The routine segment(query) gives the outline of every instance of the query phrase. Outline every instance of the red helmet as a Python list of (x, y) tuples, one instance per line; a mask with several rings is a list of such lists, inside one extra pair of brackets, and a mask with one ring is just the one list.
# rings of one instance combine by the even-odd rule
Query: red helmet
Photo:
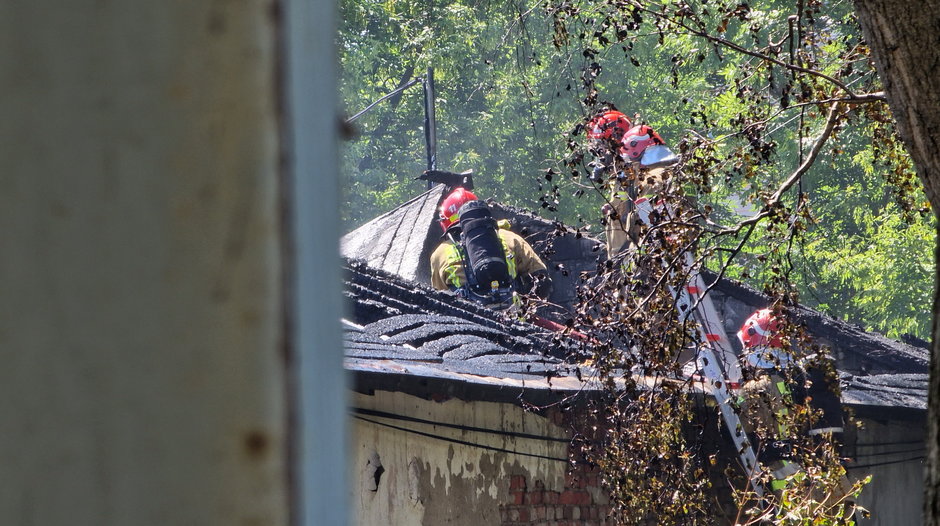
[(760, 346), (764, 347), (779, 348), (783, 347), (783, 343), (779, 334), (780, 326), (779, 320), (775, 317), (770, 309), (761, 309), (754, 313), (746, 320), (737, 334), (738, 338), (746, 349), (752, 349)]
[(665, 142), (657, 132), (647, 125), (638, 125), (625, 132), (622, 142), (622, 146), (620, 150), (621, 156), (628, 161), (635, 162), (639, 162), (642, 158), (644, 152), (649, 146), (658, 145), (665, 145)]
[(631, 122), (621, 111), (611, 111), (607, 111), (591, 119), (587, 126), (587, 137), (591, 139), (612, 139), (619, 142), (631, 126)]
[(459, 221), (458, 211), (465, 203), (479, 199), (473, 193), (461, 187), (453, 191), (445, 198), (440, 207), (440, 224), (445, 232)]

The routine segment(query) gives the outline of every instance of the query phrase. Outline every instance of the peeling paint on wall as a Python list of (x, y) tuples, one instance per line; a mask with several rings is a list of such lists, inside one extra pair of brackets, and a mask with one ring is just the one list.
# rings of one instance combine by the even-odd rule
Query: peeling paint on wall
[[(500, 523), (500, 505), (510, 502), (509, 479), (515, 475), (561, 487), (565, 480), (567, 442), (563, 429), (541, 416), (526, 412), (518, 406), (488, 402), (466, 402), (455, 400), (438, 403), (398, 393), (381, 392), (373, 396), (357, 394), (352, 402), (358, 407), (421, 418), (426, 421), (465, 427), (466, 429), (415, 422), (370, 418), (373, 422), (356, 419), (353, 428), (355, 466), (366, 466), (373, 452), (378, 454), (386, 471), (376, 491), (363, 491), (364, 481), (350, 485), (360, 494), (351, 496), (354, 519), (360, 524), (406, 524), (472, 526)], [(544, 437), (548, 440), (502, 435), (481, 430), (524, 433), (526, 437)], [(366, 470), (360, 470), (357, 475), (362, 477)]]

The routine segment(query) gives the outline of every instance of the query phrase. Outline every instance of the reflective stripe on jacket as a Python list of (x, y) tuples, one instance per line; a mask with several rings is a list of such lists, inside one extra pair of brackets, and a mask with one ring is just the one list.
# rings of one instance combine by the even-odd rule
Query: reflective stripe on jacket
[[(466, 278), (462, 260), (457, 246), (449, 241), (444, 241), (435, 249), (430, 258), (431, 276), (431, 285), (438, 290), (453, 290), (466, 285)], [(528, 243), (520, 235), (500, 227), (498, 233), (507, 257), (510, 275), (513, 279), (522, 274), (529, 274), (542, 270), (546, 270), (546, 266)]]

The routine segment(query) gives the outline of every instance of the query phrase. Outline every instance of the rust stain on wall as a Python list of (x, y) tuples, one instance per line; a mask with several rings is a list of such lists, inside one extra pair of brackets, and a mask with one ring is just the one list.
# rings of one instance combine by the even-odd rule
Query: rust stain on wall
[(263, 431), (257, 430), (251, 430), (244, 435), (243, 444), (245, 452), (249, 459), (255, 461), (259, 461), (263, 459), (270, 448), (270, 439)]

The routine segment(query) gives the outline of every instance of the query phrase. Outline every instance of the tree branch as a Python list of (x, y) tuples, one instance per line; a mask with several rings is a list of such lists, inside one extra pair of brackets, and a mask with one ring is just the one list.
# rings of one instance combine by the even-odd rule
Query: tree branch
[(637, 8), (667, 22), (674, 24), (691, 34), (720, 45), (739, 53), (759, 59), (779, 66), (789, 70), (803, 73), (821, 78), (840, 88), (853, 100), (859, 97), (845, 83), (833, 77), (819, 71), (788, 63), (774, 57), (741, 46), (729, 40), (713, 35), (702, 29), (694, 28), (682, 21), (668, 17), (664, 13), (655, 11), (634, 0), (633, 5)]
[(826, 122), (826, 126), (805, 160), (797, 169), (778, 189), (771, 197), (764, 207), (774, 206), (778, 204), (783, 194), (797, 182), (808, 171), (815, 161), (823, 147), (832, 133), (838, 121), (840, 102), (833, 102), (830, 107)]

